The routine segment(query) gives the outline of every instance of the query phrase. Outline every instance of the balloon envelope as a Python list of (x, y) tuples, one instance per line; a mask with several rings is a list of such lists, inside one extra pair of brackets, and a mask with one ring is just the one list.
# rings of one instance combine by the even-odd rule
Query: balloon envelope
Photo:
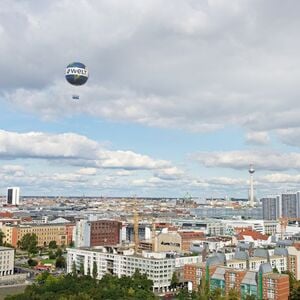
[(74, 62), (70, 64), (69, 64), (66, 69), (65, 74), (66, 79), (70, 84), (78, 86), (85, 84), (87, 81), (89, 76), (87, 67), (82, 63), (78, 62)]

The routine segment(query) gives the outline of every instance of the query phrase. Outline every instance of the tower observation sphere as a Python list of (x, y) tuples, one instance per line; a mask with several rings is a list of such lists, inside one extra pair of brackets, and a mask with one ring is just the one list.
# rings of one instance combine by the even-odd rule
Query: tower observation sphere
[(250, 165), (249, 172), (251, 174), (255, 173), (255, 170), (252, 165)]

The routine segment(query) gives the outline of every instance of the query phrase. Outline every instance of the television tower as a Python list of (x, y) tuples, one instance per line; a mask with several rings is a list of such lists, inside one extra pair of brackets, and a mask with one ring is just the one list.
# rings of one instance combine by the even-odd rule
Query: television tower
[(249, 199), (249, 203), (251, 207), (254, 207), (254, 194), (253, 177), (254, 172), (255, 174), (255, 169), (254, 169), (252, 164), (250, 164), (248, 172), (249, 172), (250, 176), (250, 188)]

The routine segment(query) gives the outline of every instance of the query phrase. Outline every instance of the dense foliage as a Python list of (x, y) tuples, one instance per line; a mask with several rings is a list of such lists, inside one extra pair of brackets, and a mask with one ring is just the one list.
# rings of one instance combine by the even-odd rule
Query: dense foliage
[(56, 241), (52, 240), (54, 241), (50, 241), (49, 243), (49, 247), (48, 245), (49, 249), (56, 249), (57, 247), (57, 245)]
[(131, 277), (124, 276), (120, 278), (110, 275), (106, 275), (100, 280), (96, 280), (90, 276), (84, 276), (70, 275), (55, 277), (47, 272), (45, 272), (37, 276), (36, 281), (33, 285), (27, 287), (24, 293), (19, 295), (9, 296), (4, 299), (9, 300), (50, 300), (54, 299), (59, 300), (94, 300), (92, 299), (129, 300), (133, 299), (140, 300), (153, 300), (157, 299), (152, 291), (152, 281), (145, 276), (137, 272)]
[(38, 240), (37, 235), (33, 233), (34, 234), (26, 233), (22, 238), (19, 244), (21, 249), (24, 250), (28, 251), (29, 254), (33, 254), (38, 252), (37, 246), (38, 242)]
[(33, 266), (32, 267), (37, 265), (38, 263), (38, 261), (31, 258), (29, 258), (28, 261), (27, 260), (29, 266)]
[(297, 281), (295, 277), (292, 272), (286, 271), (285, 271), (281, 273), (283, 273), (287, 274), (289, 276), (290, 290), (290, 300), (299, 300), (300, 298), (300, 281)]

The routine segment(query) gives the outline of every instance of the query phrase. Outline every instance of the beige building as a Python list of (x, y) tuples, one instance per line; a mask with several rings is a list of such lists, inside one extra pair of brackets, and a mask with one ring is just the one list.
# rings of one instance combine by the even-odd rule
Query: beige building
[(157, 252), (165, 252), (172, 251), (180, 253), (181, 251), (182, 243), (180, 234), (176, 232), (167, 232), (165, 233), (161, 233), (156, 236), (155, 247), (154, 251), (155, 250)]
[(32, 224), (28, 225), (5, 225), (1, 228), (5, 235), (4, 242), (8, 243), (17, 248), (18, 243), (22, 238), (26, 234), (30, 233), (31, 234), (36, 234), (38, 239), (38, 246), (43, 246), (48, 245), (50, 241), (56, 241), (57, 245), (63, 245), (63, 244), (67, 245), (67, 229), (65, 224)]
[(228, 261), (227, 264), (228, 267), (231, 268), (239, 270), (243, 270), (247, 269), (247, 262), (246, 260), (238, 259), (232, 259)]
[(288, 268), (294, 275), (297, 280), (300, 280), (300, 243), (297, 248), (296, 245), (287, 247), (288, 253), (289, 254), (288, 261)]

